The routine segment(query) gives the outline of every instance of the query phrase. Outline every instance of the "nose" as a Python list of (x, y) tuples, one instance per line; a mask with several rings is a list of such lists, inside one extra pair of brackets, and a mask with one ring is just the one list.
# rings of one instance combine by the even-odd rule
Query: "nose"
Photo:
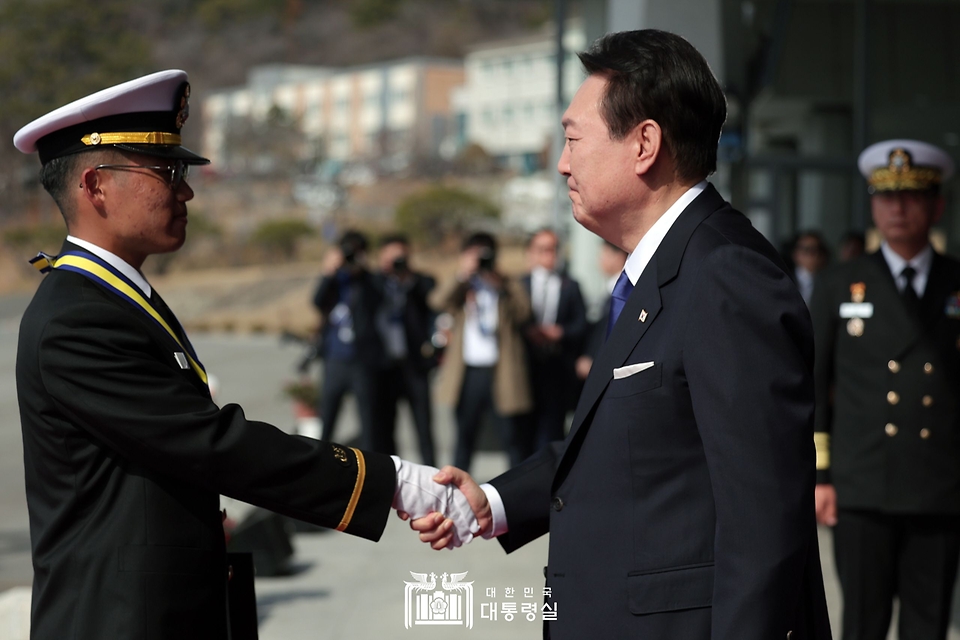
[(557, 169), (560, 174), (564, 176), (570, 176), (569, 155), (569, 146), (565, 140), (562, 152), (557, 165)]
[(184, 178), (181, 182), (177, 190), (176, 194), (178, 201), (182, 202), (186, 202), (192, 200), (194, 196), (194, 192), (187, 182)]

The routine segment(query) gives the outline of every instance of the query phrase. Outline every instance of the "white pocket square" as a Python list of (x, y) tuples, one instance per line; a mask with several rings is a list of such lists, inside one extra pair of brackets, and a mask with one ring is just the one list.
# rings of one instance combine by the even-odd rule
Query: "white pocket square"
[(622, 379), (633, 375), (653, 367), (655, 363), (651, 361), (652, 362), (648, 362), (632, 364), (613, 369), (613, 379)]

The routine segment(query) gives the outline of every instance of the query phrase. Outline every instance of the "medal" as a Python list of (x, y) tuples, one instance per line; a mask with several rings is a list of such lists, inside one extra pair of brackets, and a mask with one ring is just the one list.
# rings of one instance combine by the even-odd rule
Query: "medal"
[(950, 294), (947, 298), (945, 308), (945, 315), (950, 318), (960, 318), (960, 292)]
[(864, 321), (860, 318), (856, 317), (850, 319), (847, 324), (847, 331), (850, 336), (855, 337), (862, 337), (864, 330)]
[(850, 285), (851, 301), (855, 303), (862, 303), (864, 300), (866, 287), (864, 282), (857, 282)]

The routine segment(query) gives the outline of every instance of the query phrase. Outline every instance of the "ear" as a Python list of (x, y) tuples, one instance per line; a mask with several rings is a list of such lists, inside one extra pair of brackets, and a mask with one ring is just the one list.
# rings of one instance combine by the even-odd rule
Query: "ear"
[(102, 182), (103, 178), (102, 174), (93, 167), (87, 167), (80, 173), (79, 188), (81, 192), (80, 198), (86, 201), (91, 205), (98, 210), (102, 208), (105, 196)]
[(648, 119), (639, 123), (630, 134), (634, 145), (635, 153), (635, 171), (638, 176), (648, 173), (655, 164), (663, 148), (663, 134), (660, 125), (653, 120)]

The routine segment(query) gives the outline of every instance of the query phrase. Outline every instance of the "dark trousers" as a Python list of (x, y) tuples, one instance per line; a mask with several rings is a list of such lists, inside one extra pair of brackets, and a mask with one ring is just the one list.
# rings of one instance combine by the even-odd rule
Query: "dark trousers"
[(527, 456), (545, 447), (552, 441), (565, 439), (564, 431), (567, 408), (570, 403), (569, 393), (573, 390), (572, 378), (574, 374), (572, 370), (568, 371), (567, 362), (561, 357), (531, 358), (531, 386), (534, 398), (534, 409), (529, 418), (531, 423), (527, 435)]
[(409, 405), (417, 432), (420, 449), (420, 454), (423, 464), (435, 466), (435, 453), (432, 432), (432, 413), (429, 383), (429, 372), (415, 366), (408, 361), (401, 361), (382, 371), (379, 376), (378, 386), (377, 413), (373, 433), (373, 450), (391, 455), (396, 454), (395, 429), (398, 402), (405, 397)]
[(361, 429), (360, 448), (371, 449), (373, 441), (373, 434), (375, 417), (374, 412), (376, 393), (376, 370), (355, 360), (343, 360), (327, 358), (324, 362), (323, 377), (321, 388), (319, 413), (322, 421), (322, 440), (332, 441), (337, 418), (339, 414), (343, 398), (349, 392), (353, 393), (357, 403)]
[(893, 597), (899, 597), (900, 603), (898, 632), (900, 640), (941, 640), (947, 637), (953, 588), (960, 556), (960, 516), (892, 515), (870, 511), (840, 509), (833, 533), (836, 563), (843, 595), (843, 640), (885, 640), (890, 625)]
[(500, 437), (501, 445), (508, 454), (511, 467), (521, 463), (525, 457), (520, 432), (522, 425), (520, 419), (514, 416), (507, 416), (496, 413), (493, 401), (493, 367), (474, 367), (466, 366), (463, 383), (455, 412), (458, 431), (454, 466), (464, 470), (469, 470), (477, 436), (484, 417), (489, 414), (495, 423)]

